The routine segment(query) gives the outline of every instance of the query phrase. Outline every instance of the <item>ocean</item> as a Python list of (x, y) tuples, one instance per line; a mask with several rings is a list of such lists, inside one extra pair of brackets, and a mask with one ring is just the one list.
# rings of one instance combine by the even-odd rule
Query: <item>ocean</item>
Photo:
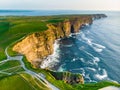
[(95, 14), (102, 13), (107, 15), (109, 17), (103, 19), (95, 20), (92, 25), (88, 25), (82, 28), (81, 29), (78, 33), (69, 35), (69, 38), (60, 39), (55, 41), (54, 48), (54, 52), (53, 54), (48, 56), (42, 64), (41, 67), (43, 68), (48, 67), (54, 70), (59, 71), (68, 71), (74, 73), (80, 73), (84, 76), (85, 80), (85, 82), (97, 82), (103, 80), (107, 80), (116, 81), (120, 83), (120, 12), (100, 11), (66, 11), (68, 10), (60, 11), (43, 11), (45, 10), (39, 11), (23, 11), (11, 10), (13, 11), (5, 10), (0, 10), (0, 16), (9, 16), (7, 15), (16, 16), (39, 16), (50, 15), (69, 14)]

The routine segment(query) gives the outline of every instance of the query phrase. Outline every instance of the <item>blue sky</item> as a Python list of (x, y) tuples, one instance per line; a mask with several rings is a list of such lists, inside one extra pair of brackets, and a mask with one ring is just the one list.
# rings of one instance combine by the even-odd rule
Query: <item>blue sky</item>
[(18, 9), (33, 10), (115, 10), (120, 11), (120, 0), (0, 0), (0, 9)]

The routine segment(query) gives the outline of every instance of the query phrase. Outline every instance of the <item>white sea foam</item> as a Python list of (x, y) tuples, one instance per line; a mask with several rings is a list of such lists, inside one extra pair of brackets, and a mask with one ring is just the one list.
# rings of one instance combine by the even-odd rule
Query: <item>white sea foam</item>
[(105, 46), (95, 43), (92, 44), (95, 45), (99, 48), (107, 48)]
[(84, 50), (85, 48), (86, 47), (83, 46), (79, 47), (79, 50)]
[(81, 34), (82, 39), (90, 45), (92, 45), (92, 40), (86, 37), (84, 33), (82, 31)]
[(96, 72), (96, 69), (95, 68), (87, 67), (87, 69), (91, 70), (95, 72)]
[(101, 60), (99, 58), (94, 56), (90, 53), (84, 50), (85, 53), (93, 58), (92, 60), (94, 61), (90, 62), (92, 61), (88, 61), (87, 63), (92, 65), (93, 64), (99, 65), (97, 63)]
[(72, 33), (68, 36), (71, 37), (81, 34), (79, 32), (77, 33)]
[(97, 57), (94, 57), (93, 59), (93, 63), (98, 66), (98, 62), (101, 60)]
[(74, 58), (73, 58), (72, 62), (73, 60), (73, 62), (77, 60)]
[(89, 79), (87, 80), (91, 81), (90, 74), (86, 74), (88, 75), (85, 75), (85, 79)]
[(74, 44), (71, 44), (67, 45), (61, 45), (64, 47), (72, 47), (73, 45)]
[(94, 62), (99, 62), (101, 60), (97, 57), (94, 57)]
[(89, 26), (89, 23), (85, 23), (85, 26)]
[(101, 74), (95, 74), (95, 77), (100, 80), (102, 80), (107, 79), (108, 75), (105, 69), (103, 69), (103, 73)]
[(57, 71), (62, 72), (66, 70), (64, 67), (65, 64), (62, 64), (58, 69)]
[(85, 53), (90, 56), (94, 58), (94, 56), (90, 53), (84, 50)]
[(93, 49), (97, 52), (102, 52), (104, 50), (100, 48), (93, 47)]
[(93, 49), (97, 52), (102, 52), (103, 50), (103, 49), (107, 48), (104, 46), (96, 43), (92, 43)]
[(50, 55), (44, 59), (40, 66), (40, 68), (48, 68), (46, 67), (50, 68), (54, 66), (55, 64), (59, 62), (58, 57), (59, 59), (59, 48), (58, 50), (59, 46), (57, 39), (54, 44), (54, 51), (52, 55)]
[(92, 39), (86, 37), (84, 33), (82, 31), (81, 33), (81, 37), (83, 40), (85, 42), (89, 45), (97, 52), (102, 52), (104, 48), (105, 50), (106, 47), (105, 46), (92, 42)]
[(84, 58), (80, 58), (80, 62), (81, 60), (84, 64), (85, 61)]
[(98, 64), (94, 64), (93, 61), (87, 61), (86, 63), (89, 65), (96, 65)]

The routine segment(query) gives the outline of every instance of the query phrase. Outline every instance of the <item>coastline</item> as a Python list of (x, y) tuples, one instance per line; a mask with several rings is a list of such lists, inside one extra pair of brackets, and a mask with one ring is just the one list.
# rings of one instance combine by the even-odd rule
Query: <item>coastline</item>
[[(65, 16), (69, 18), (66, 21), (66, 19), (61, 22), (61, 21), (59, 22), (55, 20), (55, 23), (51, 24), (47, 24), (48, 28), (48, 30), (46, 30), (40, 33), (38, 32), (39, 33), (34, 33), (28, 36), (23, 40), (20, 42), (18, 42), (15, 46), (14, 44), (13, 51), (14, 51), (22, 54), (26, 56), (29, 61), (30, 62), (34, 65), (32, 66), (39, 67), (39, 62), (40, 64), (43, 60), (42, 59), (47, 56), (52, 54), (54, 50), (53, 47), (55, 40), (58, 39), (62, 38), (69, 37), (69, 36), (71, 33), (75, 33), (79, 32), (79, 29), (84, 26), (87, 25), (91, 25), (93, 21), (93, 20), (97, 19), (104, 18), (107, 16), (103, 14), (97, 14), (93, 15), (89, 15), (79, 16), (80, 15), (74, 16), (75, 15)], [(26, 42), (27, 46), (24, 45)], [(31, 53), (26, 53), (29, 52)], [(35, 42), (32, 42), (33, 41)]]
[[(49, 80), (49, 82), (52, 82), (53, 85), (55, 85), (55, 86), (59, 86), (59, 88), (61, 88), (61, 85), (60, 86), (58, 85), (56, 83), (54, 83), (54, 81), (52, 81), (52, 79), (54, 80), (57, 80), (57, 79), (55, 79), (56, 77), (53, 78), (53, 76), (52, 76), (52, 79), (49, 78), (46, 79)], [(80, 86), (78, 85), (78, 87), (75, 89), (78, 90), (78, 87), (81, 88), (82, 87), (83, 90), (83, 86), (85, 89), (86, 87), (90, 88), (89, 84), (88, 86), (86, 84)], [(43, 70), (43, 72), (48, 72), (46, 75), (48, 75), (47, 78), (49, 75), (51, 76), (48, 69), (48, 71), (46, 70), (45, 71)], [(98, 88), (101, 88), (99, 86), (102, 85), (101, 87), (105, 86), (102, 83), (97, 86), (96, 88), (98, 89)], [(95, 85), (96, 86), (96, 84), (91, 84), (91, 87), (93, 87)], [(73, 85), (73, 89), (70, 90), (74, 90), (74, 88), (75, 86)], [(34, 71), (38, 72), (36, 68)], [(109, 83), (109, 84), (114, 85), (112, 83)], [(59, 75), (59, 73), (57, 73), (56, 71), (57, 75)], [(59, 82), (59, 80), (55, 82)], [(64, 81), (60, 79), (61, 81)], [(67, 86), (64, 82), (63, 84), (65, 84)], [(86, 85), (85, 87), (84, 87), (84, 85)], [(61, 89), (61, 90), (64, 90), (64, 89)], [(25, 65), (27, 65), (26, 63)], [(66, 77), (68, 77), (67, 75)], [(115, 84), (116, 86), (118, 86)], [(86, 25), (86, 23), (85, 24)], [(76, 34), (77, 34), (77, 33)], [(55, 42), (55, 41), (54, 41)], [(53, 44), (54, 44), (54, 43)], [(32, 69), (33, 70), (33, 69)], [(41, 70), (42, 71), (42, 70)], [(69, 75), (69, 74), (68, 75)], [(61, 82), (60, 82), (61, 83)], [(105, 82), (106, 83), (106, 82)], [(72, 85), (71, 85), (72, 86)], [(77, 85), (76, 86), (77, 86)], [(118, 85), (119, 86), (119, 85)]]

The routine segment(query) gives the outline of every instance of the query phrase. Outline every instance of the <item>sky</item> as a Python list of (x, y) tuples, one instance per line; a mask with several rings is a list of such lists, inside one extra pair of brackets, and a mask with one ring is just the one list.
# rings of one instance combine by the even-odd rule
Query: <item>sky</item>
[(120, 11), (120, 0), (0, 0), (0, 7), (1, 11), (3, 9), (12, 9), (17, 10), (15, 9), (22, 10), (108, 10), (113, 11), (111, 10)]

